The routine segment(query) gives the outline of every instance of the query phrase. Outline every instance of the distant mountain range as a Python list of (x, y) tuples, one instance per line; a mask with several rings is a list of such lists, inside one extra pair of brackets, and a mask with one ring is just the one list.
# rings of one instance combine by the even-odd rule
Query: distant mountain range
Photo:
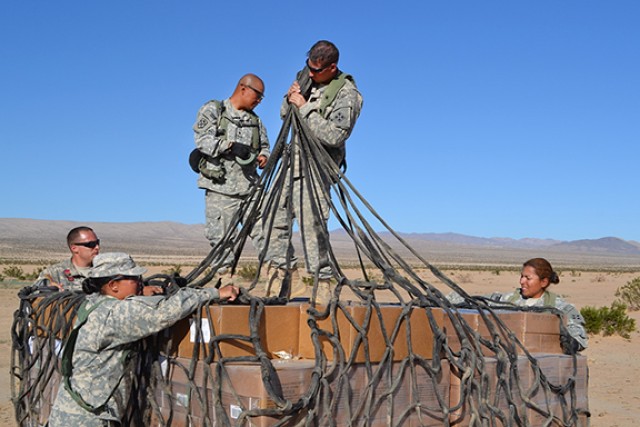
[[(429, 262), (438, 263), (510, 264), (519, 263), (531, 257), (542, 256), (553, 260), (555, 264), (640, 266), (640, 243), (612, 237), (571, 241), (528, 238), (521, 239), (477, 237), (453, 233), (397, 233), (400, 241), (389, 232), (381, 232), (380, 236), (403, 257), (414, 259), (411, 249)], [(210, 249), (204, 235), (204, 224), (189, 225), (173, 222), (147, 222), (123, 223), (62, 221), (4, 218), (0, 218), (0, 258), (27, 258), (46, 259), (67, 256), (66, 235), (71, 228), (81, 225), (87, 225), (93, 228), (101, 239), (103, 251), (122, 251), (154, 258), (181, 258), (197, 260), (204, 258)], [(331, 245), (339, 259), (356, 260), (358, 255), (348, 234), (343, 229), (331, 232)], [(256, 256), (250, 244), (243, 255), (250, 257)]]
[(570, 251), (591, 252), (599, 252), (629, 254), (640, 254), (640, 243), (633, 241), (628, 241), (615, 237), (606, 237), (598, 239), (587, 239), (571, 241), (562, 241), (550, 239), (545, 239), (525, 238), (521, 239), (501, 238), (488, 238), (476, 237), (452, 233), (402, 233), (401, 235), (410, 238), (464, 245), (483, 247), (492, 247), (530, 249), (539, 248), (551, 248)]

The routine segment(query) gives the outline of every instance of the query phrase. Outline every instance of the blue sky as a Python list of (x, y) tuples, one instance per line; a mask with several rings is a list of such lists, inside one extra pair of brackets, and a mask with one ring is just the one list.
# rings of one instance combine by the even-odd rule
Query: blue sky
[(273, 143), (280, 128), (279, 104), (311, 45), (318, 39), (331, 39), (341, 50), (340, 68), (354, 75), (365, 100), (362, 114), (348, 145), (349, 179), (393, 229), (404, 232), (453, 232), (485, 237), (530, 237), (569, 240), (615, 236), (640, 242), (640, 207), (638, 170), (640, 133), (640, 3), (634, 0), (438, 1), (346, 2), (315, 7), (313, 2), (119, 1), (102, 2), (25, 0), (5, 2), (0, 7), (0, 134), (3, 161), (0, 170), (0, 217), (120, 222), (149, 221), (204, 222), (203, 194), (186, 162), (193, 145), (191, 128), (198, 108), (209, 99), (228, 98), (240, 75), (251, 71), (265, 79), (267, 96), (256, 111), (264, 120)]

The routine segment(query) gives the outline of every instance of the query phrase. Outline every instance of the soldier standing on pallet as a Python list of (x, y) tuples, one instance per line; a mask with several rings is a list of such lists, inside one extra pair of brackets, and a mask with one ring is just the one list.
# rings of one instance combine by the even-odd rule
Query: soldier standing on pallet
[[(281, 197), (273, 224), (275, 240), (269, 243), (268, 258), (271, 265), (277, 268), (276, 274), (271, 278), (268, 293), (278, 293), (279, 284), (275, 283), (277, 279), (282, 280), (289, 271), (291, 275), (292, 297), (305, 292), (297, 271), (295, 258), (287, 237), (291, 234), (291, 218), (296, 217), (299, 222), (304, 244), (305, 259), (308, 272), (318, 278), (318, 301), (327, 302), (330, 297), (329, 281), (333, 274), (328, 255), (328, 236), (327, 223), (330, 211), (330, 200), (323, 194), (329, 194), (329, 183), (320, 183), (318, 177), (309, 177), (310, 170), (301, 170), (299, 166), (300, 147), (294, 136), (293, 143), (293, 182), (290, 197)], [(285, 116), (291, 105), (298, 108), (301, 117), (316, 140), (320, 142), (337, 166), (344, 167), (346, 163), (345, 144), (353, 129), (362, 107), (362, 98), (352, 77), (338, 69), (339, 51), (333, 43), (321, 39), (309, 49), (305, 70), (312, 84), (303, 91), (299, 81), (294, 81), (287, 93), (281, 108), (281, 117)], [(311, 179), (313, 194), (308, 189), (307, 179)], [(291, 185), (288, 179), (286, 185)]]
[[(265, 127), (260, 119), (253, 111), (264, 97), (264, 82), (255, 74), (246, 74), (239, 81), (231, 97), (222, 101), (209, 101), (200, 108), (193, 128), (196, 148), (190, 156), (190, 163), (193, 170), (199, 174), (198, 186), (205, 190), (205, 212), (206, 216), (205, 235), (213, 248), (220, 243), (237, 215), (243, 203), (249, 196), (252, 187), (260, 180), (255, 167), (264, 168), (270, 155), (269, 144)], [(217, 273), (222, 276), (223, 284), (232, 283), (231, 268), (235, 259), (230, 249), (225, 249), (220, 257), (212, 262), (212, 266), (218, 267)]]

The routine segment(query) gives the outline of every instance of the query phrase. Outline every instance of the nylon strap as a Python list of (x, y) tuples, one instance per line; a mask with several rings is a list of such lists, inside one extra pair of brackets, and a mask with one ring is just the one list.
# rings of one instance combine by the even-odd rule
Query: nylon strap
[(320, 103), (319, 112), (322, 116), (326, 118), (325, 115), (326, 109), (335, 99), (338, 93), (345, 83), (346, 79), (353, 81), (353, 77), (351, 75), (341, 72), (338, 76), (333, 79), (323, 93), (322, 98)]

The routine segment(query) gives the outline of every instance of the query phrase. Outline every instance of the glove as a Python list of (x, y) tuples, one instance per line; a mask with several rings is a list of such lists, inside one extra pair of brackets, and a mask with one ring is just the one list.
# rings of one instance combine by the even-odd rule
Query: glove
[(178, 287), (183, 288), (181, 287), (186, 287), (188, 283), (187, 279), (178, 275), (179, 274), (175, 273), (174, 274), (171, 278), (174, 284), (175, 283)]
[(250, 147), (244, 144), (236, 143), (234, 143), (231, 148), (231, 153), (235, 156), (243, 160), (248, 160), (251, 156), (252, 152)]

